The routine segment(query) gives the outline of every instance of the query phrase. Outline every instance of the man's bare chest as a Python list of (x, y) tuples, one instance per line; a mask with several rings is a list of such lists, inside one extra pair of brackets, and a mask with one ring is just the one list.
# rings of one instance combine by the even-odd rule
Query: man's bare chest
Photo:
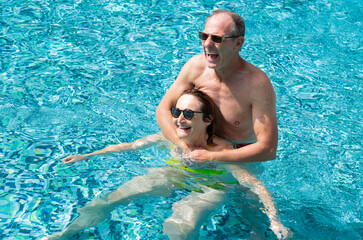
[(251, 118), (251, 104), (250, 95), (247, 89), (242, 86), (229, 85), (225, 84), (212, 84), (208, 85), (200, 85), (198, 89), (202, 90), (212, 98), (217, 108), (217, 116), (224, 122), (236, 127), (242, 127), (243, 124)]

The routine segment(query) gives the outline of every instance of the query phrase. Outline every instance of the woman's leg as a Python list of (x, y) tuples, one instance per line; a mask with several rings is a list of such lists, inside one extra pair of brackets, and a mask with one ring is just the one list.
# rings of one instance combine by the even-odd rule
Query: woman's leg
[(164, 221), (163, 228), (164, 234), (168, 235), (170, 240), (187, 240), (198, 239), (199, 234), (199, 230), (205, 219), (207, 219), (212, 212), (214, 210), (220, 206), (225, 200), (227, 192), (231, 189), (226, 187), (224, 190), (218, 190), (203, 186), (202, 189), (205, 193), (190, 192), (192, 193), (180, 201), (173, 204), (173, 215)]
[(61, 233), (47, 239), (67, 239), (83, 229), (100, 224), (101, 222), (110, 217), (111, 213), (116, 206), (122, 204), (126, 204), (139, 197), (152, 195), (155, 196), (168, 196), (177, 188), (173, 183), (170, 176), (177, 177), (178, 171), (177, 171), (171, 167), (165, 167), (161, 168), (157, 168), (149, 169), (149, 173), (145, 175), (135, 177), (121, 186), (116, 190), (101, 198), (92, 200), (88, 205), (79, 209), (80, 216), (74, 221)]
[(270, 221), (271, 225), (270, 224), (270, 229), (274, 232), (278, 239), (287, 239), (291, 238), (293, 234), (290, 229), (284, 226), (279, 219), (277, 214), (277, 210), (275, 206), (275, 203), (270, 193), (267, 189), (263, 182), (260, 180), (246, 168), (242, 165), (234, 164), (230, 164), (226, 166), (241, 185), (246, 187), (249, 189), (259, 197), (265, 209), (263, 211), (268, 217)]

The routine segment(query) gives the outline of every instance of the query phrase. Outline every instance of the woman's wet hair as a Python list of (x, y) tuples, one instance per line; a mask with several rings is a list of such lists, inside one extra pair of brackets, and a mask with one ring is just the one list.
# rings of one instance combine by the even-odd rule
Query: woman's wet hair
[(213, 138), (215, 131), (215, 105), (213, 101), (208, 95), (201, 91), (196, 89), (192, 89), (190, 90), (185, 90), (182, 94), (181, 96), (186, 94), (194, 96), (199, 99), (199, 100), (202, 104), (202, 107), (200, 111), (203, 112), (203, 121), (212, 123), (207, 127), (206, 131), (208, 135), (207, 144), (212, 144), (213, 142)]

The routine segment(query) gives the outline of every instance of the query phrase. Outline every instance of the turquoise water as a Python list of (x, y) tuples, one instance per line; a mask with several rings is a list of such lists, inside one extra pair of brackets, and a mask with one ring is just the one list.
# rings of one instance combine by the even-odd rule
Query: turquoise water
[[(168, 153), (155, 148), (98, 158), (65, 166), (59, 160), (68, 154), (83, 153), (98, 149), (112, 143), (130, 141), (158, 131), (154, 113), (158, 103), (186, 61), (195, 54), (203, 52), (195, 31), (202, 29), (204, 20), (214, 8), (234, 10), (246, 19), (246, 41), (241, 53), (244, 58), (262, 69), (270, 76), (277, 94), (277, 112), (279, 124), (279, 146), (277, 160), (263, 163), (265, 171), (259, 175), (275, 199), (282, 222), (294, 232), (296, 239), (362, 239), (362, 114), (362, 7), (362, 2), (353, 0), (281, 1), (151, 1), (100, 1), (0, 1), (0, 116), (0, 213), (1, 239), (34, 239), (60, 231), (77, 216), (76, 210), (91, 200), (114, 189), (135, 175), (143, 174), (146, 167), (163, 165)], [(170, 198), (155, 198), (145, 199), (117, 208), (110, 220), (77, 235), (75, 239), (162, 239), (162, 221), (171, 214), (171, 204), (187, 193), (178, 192)], [(266, 229), (266, 238), (275, 239), (268, 227), (268, 221), (261, 212), (255, 198), (237, 191), (225, 206), (206, 222), (201, 231), (202, 239), (246, 239), (252, 226), (241, 217), (246, 206), (255, 206), (257, 217)]]

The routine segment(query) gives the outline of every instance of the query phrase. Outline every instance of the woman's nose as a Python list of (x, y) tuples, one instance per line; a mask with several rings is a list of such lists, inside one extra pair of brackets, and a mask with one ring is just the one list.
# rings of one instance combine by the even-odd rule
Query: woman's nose
[(185, 120), (184, 116), (183, 111), (178, 118), (178, 122), (180, 122), (185, 121)]

